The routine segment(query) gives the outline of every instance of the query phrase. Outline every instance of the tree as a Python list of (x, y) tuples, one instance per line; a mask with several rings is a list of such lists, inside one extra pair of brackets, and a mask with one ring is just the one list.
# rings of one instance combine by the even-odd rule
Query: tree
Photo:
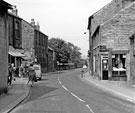
[(78, 64), (80, 61), (81, 57), (81, 53), (79, 52), (80, 50), (80, 48), (69, 42), (65, 42), (64, 40), (57, 38), (51, 38), (48, 43), (50, 47), (51, 47), (56, 51), (57, 55), (56, 58), (57, 56), (57, 61), (59, 61), (61, 63), (67, 63), (71, 62), (75, 64)]
[(57, 61), (59, 61), (61, 63), (67, 63), (67, 62), (69, 58), (68, 59), (68, 54), (66, 46), (66, 42), (64, 40), (57, 38), (54, 38), (50, 39), (48, 43), (49, 43), (49, 46), (53, 48), (56, 52), (57, 57)]

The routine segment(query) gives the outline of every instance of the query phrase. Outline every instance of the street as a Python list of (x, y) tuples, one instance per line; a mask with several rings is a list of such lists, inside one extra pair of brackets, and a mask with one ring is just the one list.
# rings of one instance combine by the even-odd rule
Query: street
[(42, 80), (37, 82), (32, 88), (30, 87), (31, 92), (29, 97), (19, 106), (10, 113), (134, 113), (134, 105), (131, 103), (125, 100), (123, 100), (119, 98), (114, 95), (104, 91), (92, 85), (86, 83), (82, 80), (80, 78), (80, 70), (69, 70), (71, 71), (61, 72), (57, 72), (46, 74), (44, 76)]

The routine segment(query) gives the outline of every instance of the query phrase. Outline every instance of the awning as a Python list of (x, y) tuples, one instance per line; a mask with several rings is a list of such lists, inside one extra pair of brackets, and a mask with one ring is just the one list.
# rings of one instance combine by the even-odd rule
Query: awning
[(32, 60), (32, 58), (27, 56), (23, 57), (21, 57), (25, 60)]
[(18, 52), (8, 52), (11, 56), (18, 57), (23, 57), (26, 56)]
[(18, 57), (24, 57), (25, 55), (19, 52), (11, 46), (9, 46), (9, 52), (8, 52), (11, 56)]

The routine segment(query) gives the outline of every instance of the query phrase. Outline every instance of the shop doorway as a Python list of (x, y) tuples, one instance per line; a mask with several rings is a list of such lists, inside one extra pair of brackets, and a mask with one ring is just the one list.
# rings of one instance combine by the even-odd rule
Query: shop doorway
[(108, 80), (108, 56), (101, 56), (101, 70), (102, 76), (102, 80)]

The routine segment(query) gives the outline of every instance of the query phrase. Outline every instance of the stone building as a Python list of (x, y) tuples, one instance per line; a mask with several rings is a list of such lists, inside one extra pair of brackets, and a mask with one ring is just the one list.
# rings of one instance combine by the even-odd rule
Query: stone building
[(56, 58), (54, 49), (53, 49), (50, 47), (48, 47), (48, 56), (47, 54), (48, 60), (48, 71), (50, 72), (56, 70)]
[(92, 74), (97, 75), (100, 79), (109, 80), (107, 79), (120, 80), (130, 80), (130, 54), (130, 42), (129, 38), (135, 31), (135, 25), (134, 0), (113, 0), (113, 1), (91, 16), (89, 18), (89, 22), (88, 27), (90, 35), (90, 52), (91, 70)]
[(22, 46), (22, 42), (21, 29), (21, 20), (22, 20), (17, 14), (17, 10), (15, 6), (12, 10), (12, 12), (8, 12), (8, 32), (9, 46), (9, 50), (8, 54), (9, 52), (8, 59), (9, 63), (14, 63), (15, 65), (15, 67), (19, 67), (21, 65), (22, 61), (22, 57), (26, 56), (23, 54)]
[(135, 85), (135, 34), (134, 34), (130, 36), (130, 81), (132, 85), (134, 83)]
[(7, 91), (7, 83), (8, 67), (8, 34), (7, 36), (8, 32), (7, 34), (8, 19), (8, 9), (11, 9), (12, 7), (10, 4), (2, 0), (0, 2), (0, 94), (4, 92), (6, 93)]
[(26, 21), (22, 19), (21, 25), (22, 29), (21, 33), (22, 31), (22, 48), (24, 51), (25, 57), (23, 57), (24, 61), (23, 59), (23, 64), (26, 65), (27, 65), (31, 62), (34, 62), (35, 58), (34, 53), (34, 32), (35, 28), (29, 23)]
[(31, 19), (31, 23), (29, 23), (24, 20), (22, 20), (22, 47), (24, 51), (24, 54), (27, 56), (22, 58), (28, 63), (32, 62), (40, 64), (42, 69), (42, 72), (47, 72), (47, 54), (48, 48), (47, 50), (48, 46), (48, 36), (41, 32), (40, 29), (39, 23), (38, 22), (36, 26), (34, 19)]
[(34, 31), (34, 50), (36, 62), (39, 64), (41, 64), (42, 73), (43, 72), (47, 72), (47, 67), (48, 63), (47, 65), (47, 59), (48, 45), (48, 36), (41, 32), (40, 30), (36, 29)]

